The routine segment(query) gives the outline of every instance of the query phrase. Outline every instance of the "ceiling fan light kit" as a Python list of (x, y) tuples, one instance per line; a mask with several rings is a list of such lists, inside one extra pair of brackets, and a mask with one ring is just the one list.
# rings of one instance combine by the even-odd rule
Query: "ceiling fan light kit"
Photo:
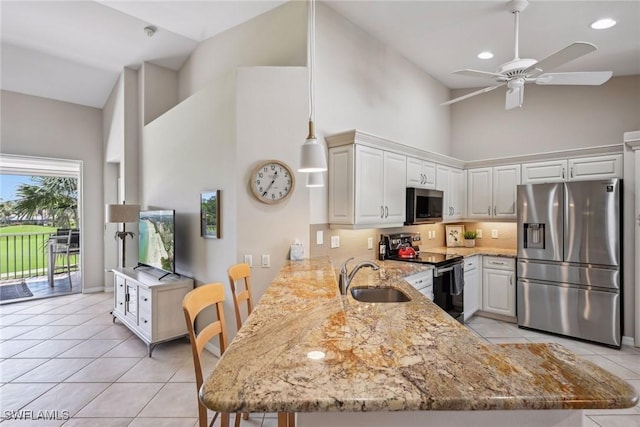
[(546, 71), (553, 69), (596, 50), (597, 46), (586, 42), (575, 42), (545, 58), (539, 61), (532, 59), (520, 59), (519, 54), (519, 16), (528, 6), (528, 0), (511, 0), (508, 4), (508, 10), (515, 15), (515, 37), (514, 58), (500, 66), (496, 72), (490, 72), (470, 69), (456, 70), (454, 74), (476, 77), (493, 78), (497, 84), (450, 100), (440, 105), (449, 105), (493, 90), (506, 84), (507, 88), (505, 100), (505, 109), (509, 110), (523, 105), (524, 86), (528, 83), (535, 83), (539, 85), (600, 85), (606, 82), (612, 75), (611, 71), (588, 72), (546, 73)]

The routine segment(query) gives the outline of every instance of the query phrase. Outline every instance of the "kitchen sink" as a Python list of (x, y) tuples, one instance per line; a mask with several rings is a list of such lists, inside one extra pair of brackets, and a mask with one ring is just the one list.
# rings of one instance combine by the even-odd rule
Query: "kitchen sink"
[(351, 294), (354, 299), (361, 302), (374, 303), (390, 303), (407, 302), (411, 300), (409, 296), (400, 290), (393, 288), (360, 287), (351, 288)]

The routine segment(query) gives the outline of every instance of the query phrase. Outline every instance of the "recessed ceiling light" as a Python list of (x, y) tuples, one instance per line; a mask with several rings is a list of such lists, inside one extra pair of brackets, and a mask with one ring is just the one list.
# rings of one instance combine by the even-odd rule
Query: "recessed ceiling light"
[(488, 51), (483, 51), (477, 55), (478, 58), (483, 59), (490, 59), (494, 57), (493, 53), (492, 53)]
[(616, 21), (612, 19), (608, 18), (603, 18), (605, 19), (600, 19), (592, 23), (590, 26), (593, 29), (607, 29), (612, 27), (616, 25)]

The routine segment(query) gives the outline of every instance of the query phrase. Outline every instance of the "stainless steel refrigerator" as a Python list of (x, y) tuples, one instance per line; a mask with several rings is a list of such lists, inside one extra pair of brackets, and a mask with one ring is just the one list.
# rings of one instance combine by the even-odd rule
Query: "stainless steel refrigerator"
[(518, 248), (517, 283), (517, 317), (519, 326), (551, 332), (619, 347), (621, 343), (622, 277), (622, 179), (544, 184), (519, 185), (517, 189)]

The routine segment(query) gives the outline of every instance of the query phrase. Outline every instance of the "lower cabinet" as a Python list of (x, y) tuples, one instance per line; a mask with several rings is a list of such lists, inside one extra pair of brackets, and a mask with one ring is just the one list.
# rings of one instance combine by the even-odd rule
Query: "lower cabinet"
[(482, 288), (480, 280), (480, 265), (481, 255), (476, 255), (474, 256), (466, 257), (464, 261), (464, 293), (463, 297), (464, 311), (464, 320), (466, 321), (474, 315), (482, 306)]
[(482, 273), (482, 307), (483, 311), (512, 317), (516, 315), (516, 307), (515, 288), (516, 284), (515, 275), (515, 260), (512, 258), (488, 256), (483, 256)]
[(157, 343), (167, 341), (187, 335), (188, 333), (182, 307), (182, 301), (184, 297), (193, 287), (193, 280), (189, 278), (176, 277), (172, 275), (159, 279), (146, 272), (125, 268), (114, 269), (114, 308), (112, 312), (114, 323), (117, 318), (147, 344), (148, 357)]

